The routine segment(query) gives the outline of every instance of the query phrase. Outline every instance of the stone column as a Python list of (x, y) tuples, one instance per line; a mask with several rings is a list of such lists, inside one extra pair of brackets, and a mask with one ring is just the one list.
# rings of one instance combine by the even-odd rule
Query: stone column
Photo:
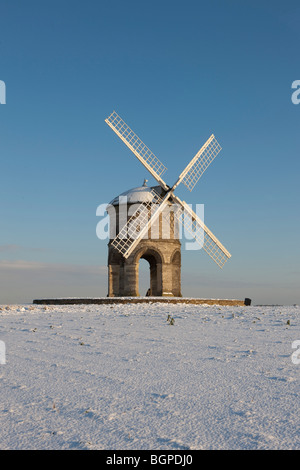
[(119, 296), (119, 286), (120, 266), (118, 265), (109, 265), (108, 268), (108, 297), (112, 297)]
[(172, 292), (173, 287), (172, 276), (172, 265), (169, 263), (164, 263), (162, 267), (162, 296), (173, 296), (173, 290)]
[(124, 277), (123, 275), (124, 281), (124, 296), (137, 296), (139, 295), (138, 290), (138, 275), (137, 270), (138, 266), (135, 264), (130, 264), (125, 262), (124, 265)]

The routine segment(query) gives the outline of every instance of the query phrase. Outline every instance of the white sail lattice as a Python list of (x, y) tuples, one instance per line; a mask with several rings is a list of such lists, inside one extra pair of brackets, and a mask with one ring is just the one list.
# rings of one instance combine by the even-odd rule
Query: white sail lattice
[(154, 154), (143, 142), (122, 119), (118, 114), (114, 111), (105, 121), (120, 138), (135, 155), (146, 167), (155, 178), (158, 176), (159, 178), (166, 170), (166, 168)]
[(221, 150), (221, 147), (213, 134), (203, 146), (195, 156), (190, 163), (179, 177), (181, 181), (191, 192), (204, 172)]
[(132, 216), (128, 220), (114, 240), (112, 242), (112, 246), (126, 258), (128, 257), (140, 240), (147, 232), (150, 226), (157, 217), (163, 205), (164, 201), (155, 190), (151, 190), (153, 197), (152, 201), (144, 202), (138, 205)]

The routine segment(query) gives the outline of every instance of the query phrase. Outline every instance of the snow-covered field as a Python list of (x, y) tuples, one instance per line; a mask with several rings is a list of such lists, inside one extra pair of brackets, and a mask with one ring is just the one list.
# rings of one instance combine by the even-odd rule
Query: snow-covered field
[[(36, 305), (0, 306), (0, 340), (6, 345), (5, 364), (0, 364), (0, 449), (148, 449), (152, 450), (201, 449), (300, 449), (299, 428), (300, 417), (299, 382), (300, 365), (292, 362), (292, 343), (300, 339), (300, 307), (232, 307), (199, 305), (129, 304), (125, 305), (88, 305), (48, 306)], [(176, 322), (172, 325), (167, 319), (169, 314)]]

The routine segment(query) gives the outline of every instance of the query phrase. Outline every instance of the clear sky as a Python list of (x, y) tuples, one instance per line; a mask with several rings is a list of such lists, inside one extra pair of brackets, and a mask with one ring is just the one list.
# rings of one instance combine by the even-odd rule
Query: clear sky
[(204, 204), (206, 224), (231, 253), (232, 257), (222, 270), (202, 251), (182, 251), (182, 292), (184, 296), (223, 298), (251, 298), (254, 304), (295, 304), (300, 302), (299, 198), (300, 142), (300, 106), (292, 103), (292, 81), (300, 80), (299, 53), (300, 1), (212, 0), (107, 1), (101, 0), (2, 0), (0, 7), (0, 79), (6, 83), (6, 104), (0, 106), (0, 303), (31, 302), (34, 298), (72, 296), (107, 296), (107, 240), (98, 240), (96, 208), (124, 191), (142, 184), (145, 177), (155, 184), (144, 168), (103, 120), (115, 109), (167, 167), (164, 179), (170, 186), (209, 136), (214, 132), (223, 150), (205, 173), (192, 193), (179, 186), (177, 195), (190, 204)]

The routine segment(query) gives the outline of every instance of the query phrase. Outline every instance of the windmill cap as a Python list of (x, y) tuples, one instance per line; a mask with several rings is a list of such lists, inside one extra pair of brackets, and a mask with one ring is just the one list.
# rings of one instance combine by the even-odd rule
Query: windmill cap
[(110, 205), (117, 206), (121, 204), (130, 204), (152, 202), (153, 200), (153, 195), (151, 191), (153, 189), (160, 194), (162, 194), (162, 189), (160, 186), (148, 187), (146, 185), (130, 189), (115, 197), (109, 204)]

